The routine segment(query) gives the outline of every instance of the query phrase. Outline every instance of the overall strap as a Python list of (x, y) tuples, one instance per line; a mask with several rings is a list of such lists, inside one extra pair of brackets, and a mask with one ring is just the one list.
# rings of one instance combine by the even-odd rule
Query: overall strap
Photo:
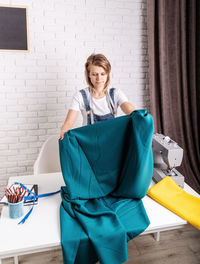
[(114, 92), (115, 88), (111, 88), (109, 92), (110, 94), (110, 96), (112, 100), (113, 104), (115, 104), (114, 99)]
[(113, 115), (116, 115), (116, 111), (117, 113), (114, 100), (114, 94), (115, 88), (111, 88), (109, 91), (109, 95), (110, 99), (108, 103), (109, 104), (112, 111)]
[(86, 93), (84, 89), (81, 89), (80, 91), (82, 95), (85, 107), (86, 111), (90, 111), (90, 107), (88, 99)]

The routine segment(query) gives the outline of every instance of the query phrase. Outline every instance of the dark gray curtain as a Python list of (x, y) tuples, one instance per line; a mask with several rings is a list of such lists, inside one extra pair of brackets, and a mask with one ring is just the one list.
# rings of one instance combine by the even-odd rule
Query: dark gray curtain
[(185, 177), (185, 181), (198, 192), (200, 192), (200, 143), (199, 139), (200, 131), (200, 95), (199, 91), (200, 79), (200, 0), (147, 0), (148, 45), (149, 61), (150, 90), (151, 112), (154, 118), (155, 126), (155, 131), (167, 135), (177, 142), (184, 150), (184, 157), (181, 167), (177, 168)]

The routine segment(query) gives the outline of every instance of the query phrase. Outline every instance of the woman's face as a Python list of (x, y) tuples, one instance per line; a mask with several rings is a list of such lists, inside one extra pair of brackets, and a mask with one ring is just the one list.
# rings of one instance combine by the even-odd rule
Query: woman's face
[(93, 65), (91, 66), (90, 67), (89, 77), (91, 81), (91, 82), (93, 85), (95, 89), (101, 89), (103, 90), (105, 86), (107, 79), (107, 74), (103, 68), (99, 66), (95, 66)]

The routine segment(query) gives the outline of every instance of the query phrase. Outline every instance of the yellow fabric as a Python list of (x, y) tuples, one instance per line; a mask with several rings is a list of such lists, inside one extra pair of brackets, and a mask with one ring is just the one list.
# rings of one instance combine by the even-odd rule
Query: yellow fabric
[(176, 184), (174, 180), (170, 178), (172, 177), (167, 176), (165, 178), (148, 190), (147, 194), (153, 199), (176, 214), (182, 218), (187, 221), (195, 227), (200, 230), (200, 198), (197, 197), (190, 194), (189, 194)]

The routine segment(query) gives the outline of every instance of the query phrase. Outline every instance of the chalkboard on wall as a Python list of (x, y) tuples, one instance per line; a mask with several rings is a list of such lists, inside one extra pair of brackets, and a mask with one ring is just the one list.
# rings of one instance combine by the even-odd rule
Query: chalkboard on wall
[(27, 7), (1, 6), (0, 7), (0, 51), (4, 50), (23, 51), (28, 51), (28, 39), (27, 18)]

